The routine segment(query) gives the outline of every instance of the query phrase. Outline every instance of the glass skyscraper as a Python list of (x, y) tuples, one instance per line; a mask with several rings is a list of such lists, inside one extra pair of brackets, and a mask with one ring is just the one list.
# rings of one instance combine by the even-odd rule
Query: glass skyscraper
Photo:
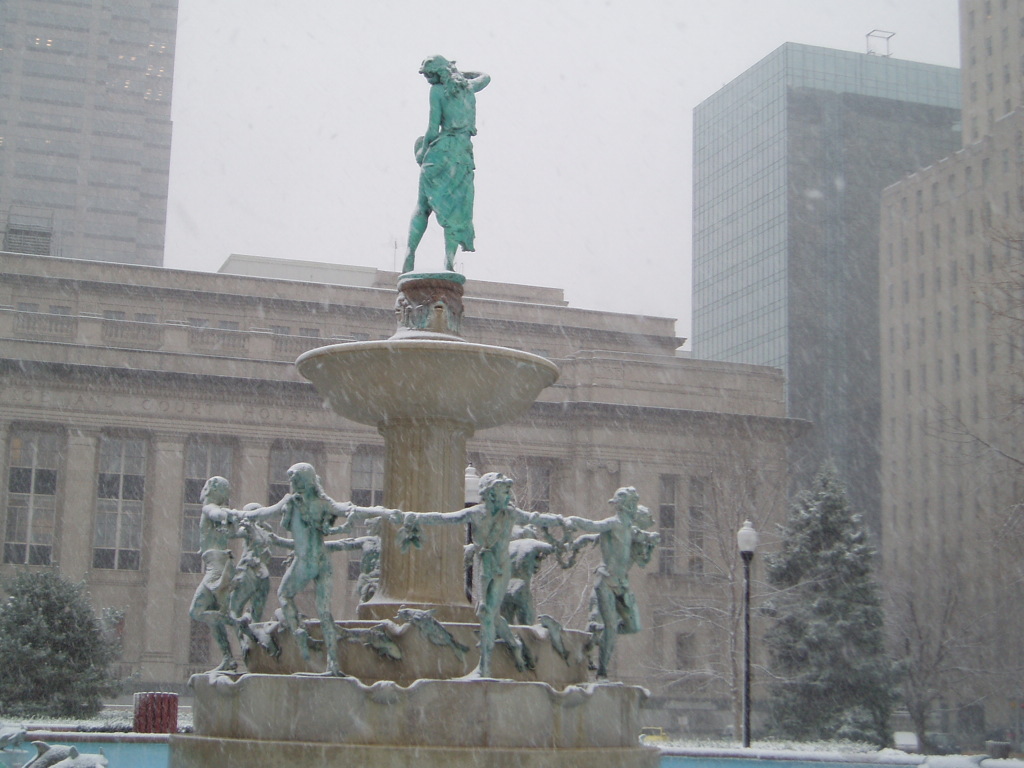
[(960, 144), (960, 82), (958, 69), (789, 43), (779, 48), (696, 107), (694, 119), (693, 282), (694, 288), (693, 357), (776, 366), (786, 371), (789, 415), (811, 421), (814, 426), (793, 458), (795, 482), (803, 485), (826, 457), (835, 461), (857, 505), (877, 530), (878, 476), (878, 223), (881, 190), (901, 177), (954, 151)]

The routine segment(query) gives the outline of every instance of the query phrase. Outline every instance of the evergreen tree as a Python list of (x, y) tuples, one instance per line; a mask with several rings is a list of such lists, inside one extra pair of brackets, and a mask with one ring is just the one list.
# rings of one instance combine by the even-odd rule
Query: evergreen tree
[(773, 727), (782, 736), (802, 739), (847, 738), (887, 746), (891, 737), (889, 719), (896, 692), (896, 669), (886, 655), (883, 612), (879, 589), (872, 575), (874, 549), (867, 541), (860, 517), (852, 512), (834, 467), (826, 466), (815, 479), (812, 490), (800, 493), (781, 532), (782, 550), (766, 558), (768, 583), (776, 589), (765, 611), (774, 620), (766, 636), (773, 681), (769, 691)]
[(119, 652), (118, 641), (106, 632), (93, 610), (81, 584), (74, 584), (53, 571), (20, 574), (6, 585), (9, 597), (0, 607), (0, 711), (6, 717), (35, 715), (80, 717), (94, 715), (101, 708), (101, 697), (115, 693), (118, 686), (109, 669)]

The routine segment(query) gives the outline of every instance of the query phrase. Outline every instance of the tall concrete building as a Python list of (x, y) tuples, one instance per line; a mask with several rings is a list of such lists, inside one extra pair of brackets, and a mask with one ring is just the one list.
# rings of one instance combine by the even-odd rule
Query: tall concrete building
[(1024, 530), (1020, 507), (1024, 494), (1024, 434), (1020, 425), (1024, 324), (1020, 300), (1024, 286), (1021, 243), (1024, 223), (1024, 5), (1014, 0), (961, 0), (960, 8), (964, 135), (961, 149), (885, 190), (882, 199), (880, 294), (881, 298), (883, 510), (886, 579), (895, 591), (911, 596), (889, 616), (895, 626), (951, 650), (957, 668), (941, 667), (928, 681), (943, 693), (948, 724), (966, 731), (1005, 727), (1020, 733), (1024, 683), (1024, 616), (1018, 608), (1024, 596)]
[(178, 0), (6, 0), (0, 6), (0, 230), (3, 250), (145, 265), (162, 265), (171, 139), (171, 97)]
[(699, 358), (777, 366), (785, 371), (789, 415), (814, 422), (810, 434), (795, 447), (791, 458), (794, 483), (804, 488), (825, 457), (834, 461), (847, 484), (851, 499), (877, 535), (879, 495), (878, 271), (877, 260), (880, 191), (896, 179), (949, 153), (960, 144), (959, 75), (955, 69), (804, 45), (785, 44), (700, 104), (694, 114), (693, 355)]

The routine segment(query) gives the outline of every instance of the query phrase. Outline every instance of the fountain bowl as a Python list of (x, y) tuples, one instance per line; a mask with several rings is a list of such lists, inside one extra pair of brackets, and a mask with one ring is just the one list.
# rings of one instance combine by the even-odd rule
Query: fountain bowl
[(337, 413), (355, 422), (377, 426), (391, 421), (423, 419), (426, 413), (432, 419), (462, 422), (477, 428), (493, 427), (513, 420), (527, 410), (543, 389), (558, 380), (558, 370), (554, 363), (537, 355), (508, 348), (440, 338), (397, 337), (387, 340), (343, 343), (310, 350), (299, 357), (296, 364), (301, 374), (313, 383)]

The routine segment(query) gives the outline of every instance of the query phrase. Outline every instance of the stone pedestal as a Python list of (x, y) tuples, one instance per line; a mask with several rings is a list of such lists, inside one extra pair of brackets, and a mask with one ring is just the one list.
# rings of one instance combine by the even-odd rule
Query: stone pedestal
[(331, 768), (345, 766), (431, 768), (435, 766), (563, 768), (585, 765), (589, 768), (655, 768), (661, 753), (638, 744), (640, 701), (648, 694), (641, 688), (616, 684), (580, 685), (557, 691), (547, 684), (488, 680), (420, 680), (405, 688), (389, 681), (367, 686), (349, 678), (247, 675), (233, 682), (225, 677), (194, 676), (191, 683), (195, 689), (195, 735), (171, 737), (171, 768), (250, 768), (255, 765), (293, 765), (308, 768)]

